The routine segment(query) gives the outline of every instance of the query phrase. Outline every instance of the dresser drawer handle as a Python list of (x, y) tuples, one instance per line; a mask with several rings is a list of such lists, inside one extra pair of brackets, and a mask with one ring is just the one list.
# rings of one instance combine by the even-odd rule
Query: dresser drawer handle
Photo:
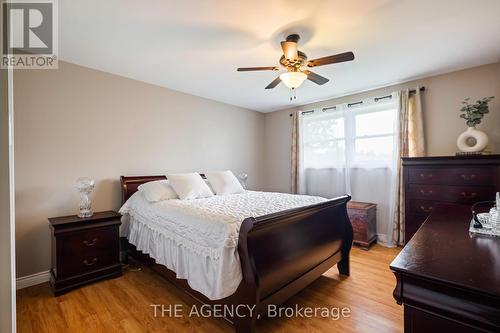
[(470, 194), (465, 192), (461, 192), (462, 197), (466, 199), (471, 199), (476, 197), (477, 195), (477, 193), (475, 192), (470, 193)]
[(89, 247), (94, 246), (96, 244), (97, 240), (97, 238), (94, 238), (93, 240), (89, 242), (90, 241), (85, 240), (84, 239), (83, 244)]
[(466, 181), (470, 181), (476, 178), (477, 176), (474, 174), (469, 175), (463, 174), (461, 174), (461, 178)]
[(420, 173), (420, 176), (422, 179), (431, 178), (433, 177), (433, 174), (432, 173), (428, 174)]
[(90, 261), (86, 259), (84, 261), (83, 259), (83, 264), (85, 264), (87, 266), (91, 266), (95, 264), (96, 264), (96, 263), (98, 259), (95, 256), (94, 258), (90, 260)]
[(420, 208), (423, 212), (428, 213), (430, 213), (433, 209), (434, 208), (430, 207), (427, 208), (423, 206), (420, 206)]
[(422, 189), (421, 188), (420, 193), (424, 196), (431, 196), (433, 194), (433, 190), (428, 190), (426, 191)]

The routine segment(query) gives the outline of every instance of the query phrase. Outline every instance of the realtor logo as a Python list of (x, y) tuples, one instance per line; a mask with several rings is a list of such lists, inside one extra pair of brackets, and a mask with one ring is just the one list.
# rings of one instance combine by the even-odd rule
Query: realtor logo
[(2, 1), (2, 3), (2, 31), (1, 35), (2, 39), (2, 56), (0, 68), (27, 69), (55, 69), (58, 67), (57, 58), (57, 4), (55, 0), (33, 0), (29, 1), (19, 0)]

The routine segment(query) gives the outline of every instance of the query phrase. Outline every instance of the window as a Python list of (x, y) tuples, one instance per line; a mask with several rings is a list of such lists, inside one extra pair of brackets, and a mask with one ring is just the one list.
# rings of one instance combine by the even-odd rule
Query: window
[(373, 168), (388, 167), (393, 159), (397, 105), (389, 99), (378, 102), (366, 103), (350, 107), (346, 105), (337, 106), (334, 110), (324, 112), (320, 110), (302, 115), (302, 126), (301, 130), (302, 136), (304, 168), (337, 168), (350, 167)]
[(331, 198), (349, 193), (354, 201), (377, 203), (377, 223), (379, 227), (379, 237), (389, 240), (392, 229), (388, 232), (389, 223), (394, 215), (396, 169), (398, 152), (397, 123), (399, 94), (397, 91), (391, 99), (366, 100), (361, 104), (351, 105), (340, 105), (328, 110), (316, 110), (302, 114), (299, 119), (299, 173), (298, 192), (303, 194), (316, 195)]
[(342, 113), (340, 113), (318, 116), (304, 116), (303, 125), (304, 167), (309, 168), (326, 168), (331, 166), (344, 164), (344, 160), (339, 161), (337, 157), (343, 157), (346, 151), (345, 136), (345, 120)]

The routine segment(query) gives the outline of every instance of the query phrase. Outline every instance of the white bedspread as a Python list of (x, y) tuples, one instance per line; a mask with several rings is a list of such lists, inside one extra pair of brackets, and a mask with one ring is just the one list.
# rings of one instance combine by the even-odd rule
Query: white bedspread
[(122, 234), (141, 251), (148, 254), (158, 262), (176, 273), (177, 278), (186, 279), (191, 288), (203, 294), (212, 300), (224, 298), (234, 293), (242, 279), (241, 267), (237, 248), (240, 225), (245, 218), (262, 216), (284, 210), (318, 203), (327, 200), (319, 197), (268, 192), (245, 191), (245, 193), (190, 200), (167, 200), (155, 203), (148, 203), (140, 192), (136, 192), (120, 209), (120, 213), (124, 215), (122, 219)]

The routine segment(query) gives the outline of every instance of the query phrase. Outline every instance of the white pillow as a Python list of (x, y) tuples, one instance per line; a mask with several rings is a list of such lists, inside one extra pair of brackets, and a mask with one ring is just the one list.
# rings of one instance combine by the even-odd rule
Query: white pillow
[(158, 181), (153, 181), (142, 184), (138, 186), (138, 190), (143, 194), (147, 201), (151, 202), (155, 202), (172, 199), (177, 199), (178, 197), (176, 193), (170, 184), (168, 180), (156, 180)]
[(217, 195), (236, 194), (240, 193), (244, 193), (245, 191), (241, 184), (235, 176), (231, 171), (227, 170), (228, 171), (212, 172), (206, 172), (205, 174), (208, 180), (214, 191)]
[(213, 194), (215, 194), (215, 192), (211, 185), (207, 179), (204, 179), (204, 181), (207, 185)]
[(214, 195), (208, 186), (202, 178), (198, 173), (186, 173), (182, 174), (171, 174), (167, 175), (168, 180), (180, 199), (185, 200), (193, 199), (210, 197)]

